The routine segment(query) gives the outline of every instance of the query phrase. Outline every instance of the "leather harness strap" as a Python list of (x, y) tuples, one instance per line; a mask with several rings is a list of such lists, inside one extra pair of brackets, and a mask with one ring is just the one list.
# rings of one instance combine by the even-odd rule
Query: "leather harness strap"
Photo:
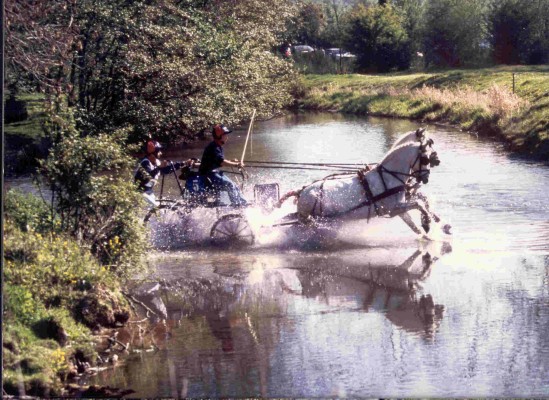
[[(366, 178), (364, 170), (359, 170), (357, 173), (366, 195), (366, 201), (367, 205), (369, 205), (373, 204), (377, 216), (381, 216), (379, 211), (378, 206), (374, 200), (374, 197), (369, 185), (369, 183)], [(384, 185), (385, 187), (385, 183), (383, 181)]]
[[(386, 198), (405, 191), (406, 191), (407, 185), (402, 185), (388, 189), (377, 195), (373, 195), (369, 186), (368, 182), (365, 177), (365, 170), (360, 170), (357, 172), (366, 194), (366, 200), (347, 210), (329, 215), (330, 218), (337, 217), (344, 215), (364, 207), (373, 205), (377, 216), (381, 216), (382, 214), (377, 204), (380, 201)], [(312, 209), (313, 214), (318, 204), (320, 209), (320, 216), (324, 217), (322, 204), (323, 192), (323, 186), (326, 180), (322, 180), (320, 187), (320, 191), (319, 195), (316, 199)], [(370, 217), (370, 213), (369, 211), (367, 218), (369, 221)]]

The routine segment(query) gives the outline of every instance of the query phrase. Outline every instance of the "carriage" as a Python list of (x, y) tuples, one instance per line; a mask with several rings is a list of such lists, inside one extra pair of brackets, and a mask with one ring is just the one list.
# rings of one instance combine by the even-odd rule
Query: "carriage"
[[(416, 234), (426, 237), (432, 220), (439, 222), (440, 218), (430, 210), (427, 198), (418, 191), (421, 185), (428, 182), (431, 167), (436, 166), (440, 163), (436, 152), (433, 148), (433, 140), (427, 137), (423, 128), (403, 135), (399, 138), (380, 163), (367, 165), (352, 172), (347, 171), (329, 175), (297, 190), (290, 191), (281, 197), (278, 183), (258, 184), (254, 185), (252, 207), (259, 208), (268, 213), (289, 198), (296, 197), (296, 212), (288, 214), (269, 226), (304, 225), (315, 226), (321, 221), (359, 219), (369, 220), (376, 217), (390, 217), (399, 216)], [(148, 213), (144, 221), (148, 221), (154, 215), (173, 212), (181, 214), (189, 214), (200, 208), (215, 210), (216, 218), (210, 229), (210, 240), (215, 243), (242, 243), (252, 245), (255, 240), (255, 234), (244, 208), (230, 206), (227, 193), (216, 189), (205, 177), (199, 176), (195, 171), (188, 171), (178, 177), (174, 172), (181, 194), (177, 200), (162, 198), (162, 188), (159, 204)], [(415, 223), (408, 212), (413, 210), (419, 211), (421, 216), (421, 230)], [(240, 176), (243, 184), (246, 179), (246, 173), (243, 168), (238, 171), (226, 171)], [(445, 224), (442, 228), (445, 233), (449, 233), (450, 226)], [(184, 180), (184, 186), (179, 180)]]
[[(174, 173), (180, 192), (180, 197), (176, 199), (163, 197), (163, 180), (161, 187), (161, 194), (156, 206), (148, 211), (144, 219), (147, 223), (154, 217), (161, 218), (168, 214), (188, 215), (200, 209), (209, 209), (215, 212), (215, 220), (209, 231), (210, 239), (214, 244), (235, 244), (235, 243), (251, 245), (255, 242), (255, 234), (245, 213), (245, 208), (235, 207), (230, 204), (228, 193), (224, 190), (220, 190), (212, 185), (207, 178), (198, 175), (197, 171), (189, 170), (179, 175)], [(254, 198), (249, 206), (262, 208), (266, 212), (279, 201), (280, 195), (279, 186), (276, 182), (266, 184), (254, 184)], [(247, 175), (244, 169), (237, 171), (223, 171), (227, 173), (232, 173), (240, 176), (241, 188), (247, 179)]]

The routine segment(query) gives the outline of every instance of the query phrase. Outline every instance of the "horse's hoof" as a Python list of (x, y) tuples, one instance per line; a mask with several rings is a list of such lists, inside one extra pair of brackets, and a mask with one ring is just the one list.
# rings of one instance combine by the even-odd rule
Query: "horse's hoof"
[(451, 229), (452, 228), (450, 224), (445, 224), (442, 228), (442, 229), (445, 234), (450, 235), (452, 234)]
[(444, 242), (441, 248), (441, 255), (443, 255), (452, 252), (453, 249), (452, 248), (451, 244), (447, 242)]

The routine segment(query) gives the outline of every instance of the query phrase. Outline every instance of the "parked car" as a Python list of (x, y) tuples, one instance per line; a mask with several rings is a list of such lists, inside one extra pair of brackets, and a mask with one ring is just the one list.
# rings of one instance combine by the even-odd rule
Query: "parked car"
[(341, 50), (340, 48), (329, 48), (325, 50), (325, 54), (334, 57), (337, 55), (335, 54), (339, 54)]
[(342, 49), (338, 48), (330, 48), (325, 50), (325, 54), (330, 56), (336, 59), (343, 58), (353, 58), (357, 57), (353, 54)]
[(310, 46), (306, 45), (295, 45), (294, 48), (295, 53), (301, 54), (302, 53), (307, 53), (314, 52), (314, 48)]

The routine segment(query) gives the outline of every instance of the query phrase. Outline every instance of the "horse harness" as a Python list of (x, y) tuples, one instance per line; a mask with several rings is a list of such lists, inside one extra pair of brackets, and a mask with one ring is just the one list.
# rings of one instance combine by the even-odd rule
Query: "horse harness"
[[(368, 207), (373, 205), (375, 212), (378, 217), (383, 215), (383, 211), (378, 204), (379, 201), (399, 193), (405, 191), (409, 188), (409, 180), (415, 177), (419, 182), (423, 165), (427, 165), (430, 161), (429, 157), (424, 156), (419, 153), (411, 168), (418, 162), (420, 163), (420, 169), (414, 173), (405, 173), (393, 171), (388, 169), (382, 165), (377, 165), (377, 170), (384, 187), (384, 191), (377, 195), (373, 195), (368, 181), (366, 178), (366, 173), (373, 170), (367, 167), (356, 172), (366, 195), (366, 200), (347, 210), (330, 215), (330, 217), (339, 217), (364, 207)], [(343, 179), (349, 176), (349, 174), (333, 174), (322, 179), (319, 188), (319, 193), (311, 210), (314, 212), (318, 203), (319, 209), (319, 215), (324, 217), (323, 203), (324, 191), (324, 183), (328, 180), (339, 179)], [(391, 175), (403, 184), (401, 185), (388, 189), (383, 173)], [(371, 216), (369, 210), (367, 218), (368, 221)], [(313, 184), (320, 182), (316, 180)]]
[[(356, 172), (358, 176), (366, 195), (366, 200), (347, 210), (330, 215), (329, 217), (339, 217), (357, 210), (361, 208), (373, 205), (377, 216), (381, 216), (383, 213), (377, 203), (381, 200), (406, 190), (407, 186), (404, 184), (393, 188), (387, 189), (385, 182), (381, 173), (377, 170), (386, 189), (381, 193), (377, 195), (373, 195), (368, 182), (366, 178), (365, 173), (369, 171), (368, 169), (363, 169)], [(334, 174), (320, 180), (319, 193), (316, 198), (312, 208), (313, 213), (318, 208), (319, 214), (321, 217), (325, 217), (323, 207), (324, 187), (325, 181), (336, 179), (343, 179), (349, 177), (350, 174)], [(367, 218), (369, 220), (371, 216), (369, 212)], [(312, 183), (317, 183), (318, 181)]]

